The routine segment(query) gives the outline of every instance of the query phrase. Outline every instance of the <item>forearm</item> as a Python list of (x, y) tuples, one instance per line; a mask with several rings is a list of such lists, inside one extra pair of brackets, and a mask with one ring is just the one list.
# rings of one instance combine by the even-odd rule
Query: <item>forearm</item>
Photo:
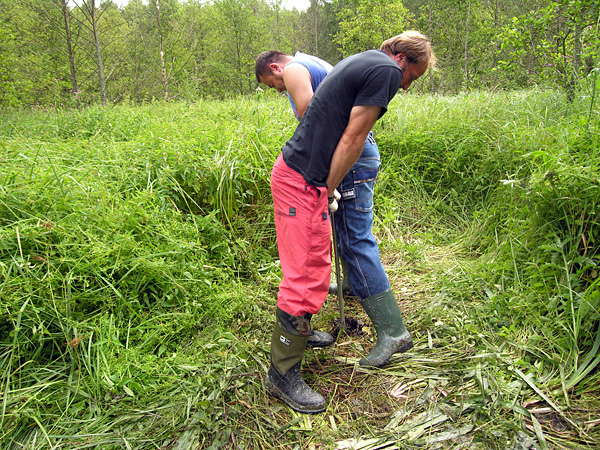
[(362, 151), (364, 145), (365, 139), (353, 138), (343, 135), (338, 144), (332, 158), (329, 174), (326, 181), (328, 189), (328, 195), (329, 197), (333, 196), (334, 189), (339, 185), (343, 178), (358, 159)]
[(334, 191), (346, 174), (358, 159), (362, 151), (367, 136), (379, 116), (380, 111), (380, 107), (376, 106), (354, 106), (350, 114), (349, 122), (340, 139), (333, 154), (330, 166), (330, 170), (326, 181), (328, 189), (328, 196), (332, 196)]

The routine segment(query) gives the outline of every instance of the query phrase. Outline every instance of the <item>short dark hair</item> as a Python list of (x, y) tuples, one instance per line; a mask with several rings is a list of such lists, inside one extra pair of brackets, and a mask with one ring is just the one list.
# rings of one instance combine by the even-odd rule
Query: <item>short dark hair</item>
[(285, 57), (290, 55), (276, 50), (268, 50), (260, 53), (256, 59), (255, 64), (255, 73), (257, 82), (260, 83), (260, 76), (264, 76), (269, 75), (270, 71), (269, 67), (271, 63), (283, 62), (284, 58)]

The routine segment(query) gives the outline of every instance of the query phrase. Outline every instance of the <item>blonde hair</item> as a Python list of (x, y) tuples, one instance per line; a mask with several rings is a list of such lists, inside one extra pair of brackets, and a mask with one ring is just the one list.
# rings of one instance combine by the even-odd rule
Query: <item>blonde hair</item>
[(427, 37), (418, 31), (410, 30), (388, 39), (382, 43), (380, 50), (384, 51), (393, 55), (401, 53), (405, 54), (409, 63), (414, 63), (418, 65), (426, 63), (429, 68), (435, 69), (438, 60), (432, 49), (431, 43)]

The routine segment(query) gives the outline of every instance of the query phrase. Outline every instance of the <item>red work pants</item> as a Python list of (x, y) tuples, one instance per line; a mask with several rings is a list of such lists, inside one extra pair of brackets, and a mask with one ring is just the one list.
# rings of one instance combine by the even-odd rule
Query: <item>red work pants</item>
[(314, 314), (319, 311), (327, 295), (331, 269), (331, 232), (328, 208), (327, 191), (326, 187), (315, 187), (307, 184), (302, 175), (287, 166), (280, 154), (272, 170), (271, 177), (271, 188), (273, 196), (278, 249), (283, 275), (283, 279), (279, 287), (277, 306), (288, 314), (300, 316), (306, 313)]

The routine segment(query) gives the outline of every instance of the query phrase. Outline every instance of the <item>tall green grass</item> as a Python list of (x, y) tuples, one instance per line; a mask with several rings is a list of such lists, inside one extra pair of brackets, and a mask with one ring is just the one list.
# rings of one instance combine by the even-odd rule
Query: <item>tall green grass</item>
[[(116, 398), (142, 399), (150, 391), (179, 377), (179, 371), (167, 374), (157, 371), (156, 362), (182, 351), (202, 333), (212, 337), (229, 331), (233, 315), (244, 303), (232, 301), (231, 295), (242, 295), (237, 280), (247, 278), (274, 258), (272, 217), (266, 205), (270, 166), (281, 144), (279, 121), (283, 122), (282, 104), (262, 105), (246, 99), (227, 103), (182, 104), (140, 108), (95, 108), (74, 112), (33, 113), (3, 116), (0, 212), (1, 331), (2, 441), (16, 445), (36, 439), (43, 445), (56, 441), (52, 434), (78, 434), (109, 413)], [(201, 390), (206, 390), (218, 369), (214, 366), (203, 378)], [(267, 132), (267, 119), (274, 116), (279, 131), (274, 136)], [(193, 365), (203, 364), (205, 350), (195, 353)]]
[[(522, 405), (537, 395), (563, 415), (578, 446), (598, 441), (598, 433), (580, 411), (598, 408), (596, 387), (600, 359), (598, 245), (600, 187), (598, 170), (599, 112), (593, 96), (585, 94), (574, 104), (555, 92), (533, 91), (516, 93), (477, 93), (453, 97), (399, 95), (375, 130), (383, 159), (376, 195), (376, 233), (381, 242), (382, 257), (400, 300), (418, 298), (406, 321), (417, 343), (415, 351), (379, 375), (360, 372), (318, 352), (307, 355), (312, 381), (329, 390), (330, 409), (323, 419), (299, 417), (266, 396), (261, 381), (267, 366), (272, 311), (280, 278), (269, 184), (271, 166), (296, 124), (285, 101), (274, 95), (230, 100), (65, 111), (0, 113), (0, 441), (2, 448), (309, 448), (318, 428), (322, 445), (334, 448), (342, 438), (367, 436), (418, 445), (428, 442), (423, 423), (443, 423), (438, 406), (464, 426), (458, 435), (483, 448), (503, 448), (525, 433), (539, 443), (549, 439), (558, 446), (570, 447), (544, 423), (532, 431), (522, 424), (533, 416)], [(386, 381), (412, 375), (429, 380), (425, 391), (406, 412), (386, 419), (351, 413), (355, 402), (387, 403)], [(365, 336), (342, 342), (334, 352), (344, 358), (371, 344)], [(469, 403), (469, 410), (443, 399), (433, 404), (434, 392), (450, 392), (449, 400)], [(326, 304), (319, 325), (324, 329), (336, 312)], [(357, 381), (375, 383), (368, 395)], [(349, 302), (349, 315), (364, 314)]]
[[(401, 204), (412, 197), (385, 191), (384, 196), (398, 200), (399, 220), (395, 226), (400, 234), (407, 221), (401, 215), (413, 207), (421, 218), (433, 208), (441, 215), (436, 240), (445, 236), (448, 241), (462, 243), (465, 249), (477, 256), (473, 267), (454, 289), (465, 289), (484, 300), (484, 313), (490, 328), (528, 353), (524, 367), (547, 364), (543, 372), (554, 371), (555, 388), (571, 389), (596, 370), (600, 360), (600, 288), (598, 282), (600, 255), (600, 172), (598, 163), (600, 135), (599, 105), (584, 95), (575, 105), (556, 92), (534, 91), (517, 93), (482, 93), (453, 97), (421, 97), (396, 99), (397, 107), (384, 120), (379, 141), (384, 153), (384, 179), (395, 178), (407, 186), (396, 192), (411, 191), (420, 195), (413, 204)], [(529, 328), (531, 335), (521, 336), (523, 327)]]

